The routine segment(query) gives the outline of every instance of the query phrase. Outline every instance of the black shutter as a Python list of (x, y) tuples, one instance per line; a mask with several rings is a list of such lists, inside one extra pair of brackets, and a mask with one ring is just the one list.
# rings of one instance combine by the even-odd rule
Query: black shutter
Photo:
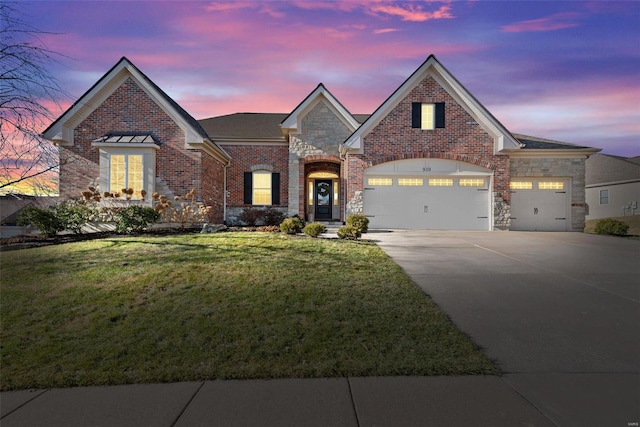
[(244, 175), (244, 204), (252, 204), (252, 172), (245, 172)]
[(444, 128), (445, 126), (445, 105), (444, 101), (439, 103), (435, 103), (435, 128)]
[(271, 187), (272, 201), (272, 205), (279, 205), (280, 203), (280, 173), (272, 173), (271, 178)]
[(412, 128), (421, 128), (421, 114), (422, 104), (417, 102), (413, 102), (412, 105)]

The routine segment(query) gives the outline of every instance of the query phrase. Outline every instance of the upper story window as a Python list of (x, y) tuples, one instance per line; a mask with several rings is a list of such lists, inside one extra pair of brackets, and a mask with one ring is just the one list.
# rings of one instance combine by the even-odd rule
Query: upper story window
[(424, 103), (414, 102), (412, 105), (412, 127), (424, 130), (432, 130), (438, 128), (445, 128), (445, 102), (435, 103)]

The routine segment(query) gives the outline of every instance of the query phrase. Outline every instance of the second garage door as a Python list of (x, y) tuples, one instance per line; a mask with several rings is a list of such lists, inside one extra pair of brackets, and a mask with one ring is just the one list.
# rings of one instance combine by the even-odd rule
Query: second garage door
[(490, 230), (490, 192), (491, 178), (485, 169), (460, 162), (441, 160), (413, 160), (395, 162), (367, 170), (364, 185), (364, 213), (370, 219), (370, 228), (423, 229), (448, 230)]
[(511, 230), (534, 231), (568, 231), (569, 196), (568, 192), (569, 186), (569, 180), (560, 178), (556, 179), (519, 178), (511, 182)]

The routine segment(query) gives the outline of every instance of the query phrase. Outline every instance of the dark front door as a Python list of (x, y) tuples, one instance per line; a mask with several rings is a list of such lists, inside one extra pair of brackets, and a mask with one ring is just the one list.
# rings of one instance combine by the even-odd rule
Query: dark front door
[(332, 202), (333, 198), (332, 193), (332, 180), (316, 180), (314, 188), (315, 192), (315, 220), (326, 220), (332, 218)]

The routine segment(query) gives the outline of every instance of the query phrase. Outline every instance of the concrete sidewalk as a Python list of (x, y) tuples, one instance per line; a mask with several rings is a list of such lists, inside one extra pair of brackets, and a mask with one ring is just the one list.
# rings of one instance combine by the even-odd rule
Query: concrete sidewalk
[(555, 426), (552, 422), (513, 389), (505, 378), (470, 376), (466, 377), (407, 377), (257, 380), (243, 381), (214, 381), (168, 384), (95, 387), (9, 392), (1, 393), (2, 418), (0, 422), (3, 427), (20, 426), (133, 426), (400, 426)]

